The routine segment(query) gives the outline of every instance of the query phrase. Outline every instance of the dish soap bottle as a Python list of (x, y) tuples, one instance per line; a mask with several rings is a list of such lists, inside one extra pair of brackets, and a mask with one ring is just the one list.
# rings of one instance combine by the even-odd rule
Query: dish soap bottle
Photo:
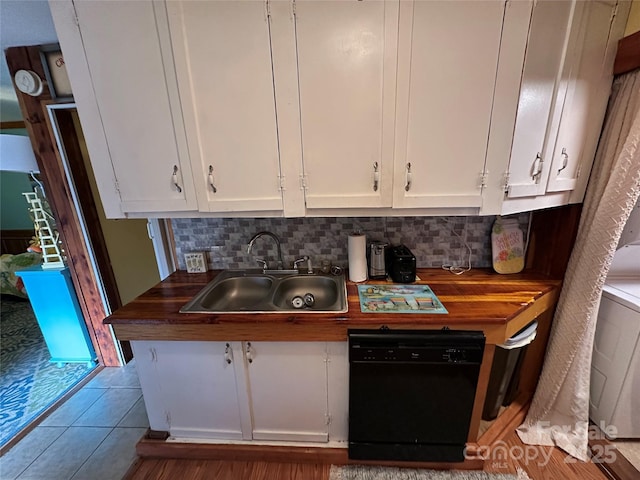
[(504, 219), (498, 215), (493, 225), (491, 236), (493, 267), (496, 272), (502, 274), (518, 273), (522, 271), (524, 267), (524, 253), (523, 232), (519, 227), (516, 219)]

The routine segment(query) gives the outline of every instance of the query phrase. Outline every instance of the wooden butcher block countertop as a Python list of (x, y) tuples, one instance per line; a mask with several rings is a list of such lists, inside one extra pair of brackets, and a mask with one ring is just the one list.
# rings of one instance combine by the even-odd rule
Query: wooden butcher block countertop
[[(183, 271), (176, 272), (105, 319), (105, 323), (112, 324), (118, 340), (129, 340), (302, 341), (343, 341), (347, 339), (347, 330), (356, 328), (425, 329), (441, 328), (483, 330), (489, 343), (500, 344), (545, 311), (555, 306), (561, 281), (533, 273), (500, 275), (489, 269), (474, 269), (461, 275), (455, 275), (441, 269), (418, 269), (419, 284), (427, 284), (438, 297), (449, 313), (444, 314), (361, 313), (357, 284), (347, 281), (348, 313), (267, 313), (217, 314), (179, 313), (179, 309), (195, 296), (219, 271), (212, 271), (200, 274), (189, 274)], [(387, 283), (378, 281), (370, 281), (366, 284)]]

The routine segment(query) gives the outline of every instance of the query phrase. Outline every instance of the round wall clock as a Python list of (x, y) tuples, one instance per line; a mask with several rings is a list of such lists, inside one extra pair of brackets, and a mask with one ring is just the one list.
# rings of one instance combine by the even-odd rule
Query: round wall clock
[(41, 79), (35, 72), (28, 70), (18, 70), (13, 77), (17, 88), (22, 92), (31, 96), (37, 96), (41, 94), (43, 90), (43, 85)]

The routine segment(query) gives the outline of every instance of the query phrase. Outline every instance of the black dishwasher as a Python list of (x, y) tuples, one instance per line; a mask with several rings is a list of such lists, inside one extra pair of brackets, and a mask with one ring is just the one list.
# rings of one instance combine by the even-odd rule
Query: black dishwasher
[(349, 330), (349, 356), (350, 368), (349, 391), (349, 458), (364, 460), (385, 460), (451, 462), (463, 461), (480, 367), (486, 339), (481, 331), (433, 330)]

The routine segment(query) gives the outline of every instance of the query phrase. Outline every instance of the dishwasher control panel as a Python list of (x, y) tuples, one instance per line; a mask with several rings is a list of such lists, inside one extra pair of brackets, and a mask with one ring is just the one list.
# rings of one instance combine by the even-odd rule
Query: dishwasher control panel
[(350, 343), (349, 354), (350, 362), (391, 362), (414, 363), (478, 363), (482, 362), (483, 346), (479, 345), (431, 345), (427, 344), (415, 345), (398, 344), (394, 345), (380, 345), (373, 344), (369, 341), (358, 342), (353, 339)]

